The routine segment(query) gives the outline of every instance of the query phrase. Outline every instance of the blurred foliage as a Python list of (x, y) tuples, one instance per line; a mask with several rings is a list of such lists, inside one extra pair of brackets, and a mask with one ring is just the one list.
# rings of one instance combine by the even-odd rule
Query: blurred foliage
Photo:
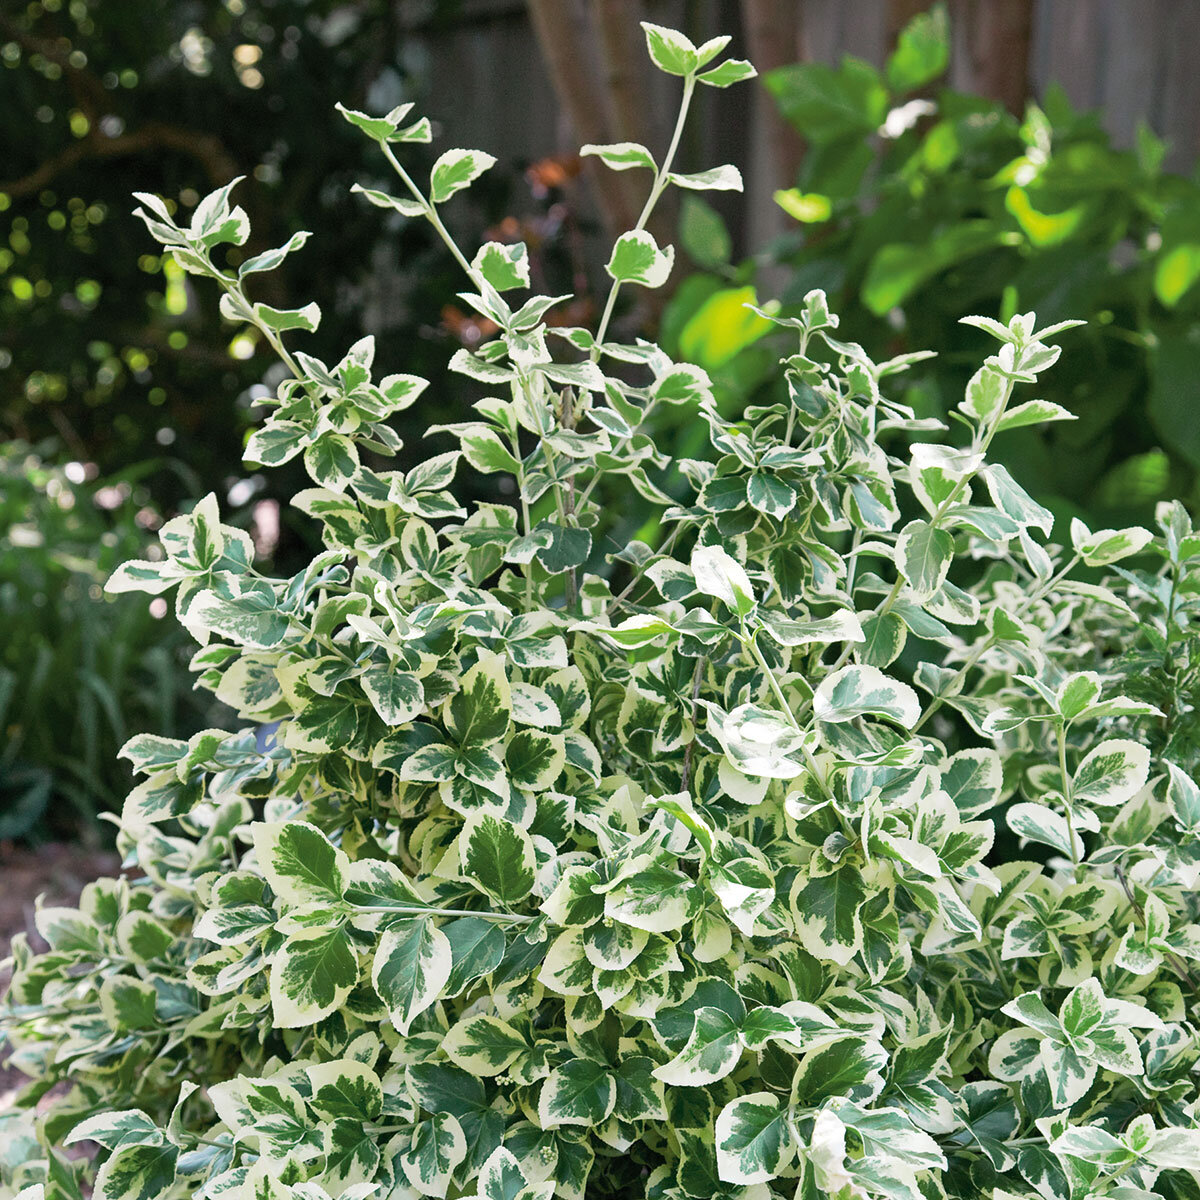
[(129, 736), (144, 729), (177, 736), (215, 722), (208, 698), (193, 691), (186, 665), (193, 646), (160, 604), (139, 596), (104, 597), (101, 584), (120, 562), (145, 552), (159, 521), (135, 472), (116, 479), (88, 478), (94, 471), (77, 462), (60, 467), (47, 464), (40, 449), (15, 441), (0, 448), (0, 790), (0, 839), (23, 837), (38, 839), (82, 830), (94, 838), (96, 812), (118, 806), (131, 785), (131, 773), (115, 754)]
[(730, 406), (740, 405), (759, 386), (778, 351), (760, 323), (731, 315), (753, 286), (791, 312), (810, 288), (823, 287), (842, 316), (840, 333), (880, 360), (926, 344), (941, 347), (939, 357), (913, 370), (908, 400), (923, 414), (947, 419), (985, 345), (986, 336), (957, 322), (963, 312), (1000, 317), (1034, 308), (1045, 322), (1083, 315), (1090, 324), (1070, 336), (1044, 396), (1076, 412), (1079, 420), (1015, 432), (1004, 450), (1013, 475), (1058, 513), (1088, 515), (1095, 523), (1148, 518), (1156, 500), (1177, 495), (1196, 503), (1200, 445), (1194, 390), (1200, 369), (1200, 189), (1193, 180), (1162, 171), (1164, 145), (1144, 128), (1133, 151), (1116, 150), (1094, 114), (1078, 114), (1055, 87), (1019, 121), (996, 102), (932, 87), (949, 62), (945, 10), (937, 9), (911, 25), (883, 71), (849, 57), (838, 67), (803, 63), (768, 74), (766, 84), (808, 145), (797, 186), (775, 197), (798, 226), (753, 261), (732, 268), (722, 242), (693, 217), (680, 233), (694, 260), (725, 264), (685, 282), (665, 318), (664, 347), (706, 367), (717, 376)]
[[(421, 223), (386, 215), (348, 193), (352, 183), (388, 187), (389, 168), (334, 112), (334, 101), (380, 112), (421, 93), (426, 58), (417, 41), (460, 17), (461, 0), (425, 4), (416, 25), (388, 0), (140, 0), (135, 4), (82, 0), (38, 0), (0, 10), (0, 72), (11, 135), (0, 175), (0, 330), (0, 432), (35, 442), (53, 434), (73, 457), (98, 463), (104, 473), (154, 458), (160, 465), (146, 482), (164, 511), (212, 488), (224, 499), (236, 480), (243, 442), (256, 421), (255, 400), (273, 356), (220, 318), (213, 298), (161, 257), (131, 214), (133, 189), (183, 197), (185, 204), (239, 174), (248, 176), (236, 195), (253, 219), (254, 241), (230, 255), (229, 265), (286, 241), (303, 220), (315, 238), (278, 273), (256, 276), (257, 300), (278, 304), (286, 293), (313, 296), (325, 317), (305, 350), (335, 360), (365, 330), (378, 335), (382, 368), (427, 371), (442, 384), (446, 341), (477, 342), (481, 332), (452, 308), (433, 326), (427, 319), (463, 286), (458, 268)], [(535, 163), (528, 174), (499, 171), (482, 186), (475, 208), (459, 218), (477, 230), (532, 207), (532, 217), (513, 217), (490, 235), (507, 241), (527, 237), (540, 269), (571, 286), (565, 226), (571, 222), (575, 170)], [(441, 416), (463, 389), (451, 380), (437, 397)], [(296, 481), (276, 475), (270, 493), (289, 496)], [(191, 478), (164, 469), (164, 453), (187, 465)], [(268, 485), (258, 477), (243, 498)], [(433, 412), (415, 414), (418, 429)]]
[[(183, 197), (184, 205), (242, 173), (236, 197), (253, 217), (254, 239), (229, 255), (228, 266), (287, 240), (303, 223), (315, 236), (277, 272), (253, 277), (254, 299), (279, 304), (289, 293), (315, 298), (324, 318), (304, 349), (335, 362), (365, 330), (377, 334), (382, 369), (424, 373), (436, 384), (410, 416), (421, 429), (469, 402), (465, 382), (444, 372), (448, 344), (473, 346), (488, 333), (474, 316), (444, 302), (462, 288), (461, 271), (424, 224), (382, 212), (349, 193), (352, 184), (390, 188), (388, 164), (334, 112), (335, 100), (379, 112), (421, 94), (427, 60), (420, 43), (461, 17), (462, 0), (430, 0), (412, 21), (388, 0), (40, 0), (0, 6), (0, 73), (6, 153), (0, 169), (0, 429), (3, 496), (0, 500), (0, 837), (101, 833), (92, 819), (124, 798), (130, 776), (115, 755), (129, 729), (186, 735), (217, 718), (198, 709), (171, 624), (151, 617), (144, 597), (95, 598), (107, 571), (142, 548), (150, 526), (212, 489), (239, 524), (250, 525), (258, 503), (292, 495), (304, 477), (299, 465), (248, 478), (241, 464), (243, 444), (263, 415), (255, 404), (279, 379), (274, 353), (219, 317), (215, 297), (163, 258), (133, 214), (133, 190)], [(545, 160), (491, 173), (455, 218), (498, 241), (526, 240), (542, 289), (566, 292), (583, 273), (577, 255), (578, 160)], [(307, 529), (284, 503), (274, 562), (308, 561)], [(415, 438), (399, 457), (407, 467), (431, 451)], [(92, 502), (97, 490), (120, 503), (108, 512)]]

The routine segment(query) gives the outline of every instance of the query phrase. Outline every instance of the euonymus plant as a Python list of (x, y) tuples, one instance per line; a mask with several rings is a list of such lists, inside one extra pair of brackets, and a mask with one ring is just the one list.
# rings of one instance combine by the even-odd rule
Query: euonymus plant
[[(1200, 1195), (1196, 1028), (1200, 804), (1188, 727), (1200, 543), (1181, 507), (1163, 508), (1160, 537), (1142, 529), (1054, 532), (1050, 514), (986, 457), (996, 437), (1068, 414), (1029, 394), (1068, 327), (970, 317), (998, 343), (970, 381), (951, 437), (892, 398), (893, 379), (919, 355), (878, 364), (842, 340), (820, 291), (791, 319), (786, 402), (723, 418), (702, 371), (609, 335), (621, 288), (663, 284), (673, 258), (643, 227), (664, 189), (737, 186), (736, 171), (673, 172), (680, 128), (697, 87), (731, 85), (753, 70), (665, 29), (646, 26), (651, 57), (683, 83), (679, 125), (662, 160), (636, 144), (586, 148), (612, 167), (648, 172), (644, 218), (612, 249), (610, 295), (597, 331), (546, 324), (560, 297), (531, 296), (524, 247), (489, 244), (470, 256), (446, 232), (441, 206), (491, 163), (480, 151), (448, 150), (422, 188), (405, 171), (402, 145), (431, 137), (403, 106), (382, 118), (344, 111), (397, 170), (401, 195), (368, 190), (368, 201), (432, 223), (463, 266), (470, 303), (501, 332), (453, 361), (481, 390), (471, 418), (441, 427), (458, 446), (401, 475), (383, 465), (399, 441), (389, 422), (424, 386), (407, 374), (373, 380), (369, 338), (328, 366), (291, 345), (319, 314), (255, 304), (246, 288), (305, 239), (227, 269), (213, 255), (246, 239), (247, 219), (222, 187), (180, 225), (166, 202), (142, 195), (145, 224), (184, 269), (223, 288), (226, 316), (258, 326), (292, 372), (246, 456), (268, 466), (301, 454), (314, 483), (294, 503), (321, 524), (327, 549), (290, 580), (261, 576), (246, 535), (222, 524), (212, 495), (162, 529), (160, 556), (120, 568), (109, 588), (174, 593), (177, 616), (198, 640), (197, 680), (240, 714), (242, 732), (135, 738), (123, 751), (143, 777), (119, 819), (127, 872), (36, 918), (48, 953), (16, 940), (4, 1025), (16, 1065), (33, 1079), (2, 1128), (5, 1195), (109, 1200), (477, 1197), (481, 1200), (759, 1200), (828, 1197), (1169, 1200)], [(672, 405), (707, 430), (705, 457), (671, 461), (644, 431)], [(461, 508), (450, 489), (458, 468), (506, 477), (518, 502)], [(614, 506), (659, 514), (662, 544), (610, 545)], [(90, 1166), (64, 1149), (96, 1143)]]

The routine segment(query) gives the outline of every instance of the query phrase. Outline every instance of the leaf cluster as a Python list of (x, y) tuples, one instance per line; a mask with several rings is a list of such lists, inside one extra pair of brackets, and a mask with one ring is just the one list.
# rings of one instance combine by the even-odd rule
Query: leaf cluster
[[(726, 417), (703, 370), (608, 335), (618, 289), (661, 284), (674, 258), (644, 227), (665, 188), (725, 186), (729, 169), (677, 177), (671, 161), (695, 89), (747, 78), (753, 69), (665, 28), (646, 26), (650, 56), (682, 83), (677, 130), (662, 160), (643, 147), (589, 147), (612, 165), (649, 171), (646, 212), (612, 250), (610, 300), (596, 330), (544, 324), (560, 297), (532, 295), (522, 247), (458, 248), (441, 205), (490, 166), (481, 151), (448, 149), (419, 185), (400, 157), (431, 130), (403, 106), (382, 117), (344, 111), (395, 169), (401, 190), (365, 198), (427, 219), (465, 270), (468, 303), (500, 332), (451, 364), (484, 392), (470, 419), (446, 425), (458, 447), (404, 472), (368, 465), (399, 447), (391, 421), (422, 389), (417, 377), (375, 376), (369, 338), (330, 365), (292, 345), (320, 313), (253, 303), (244, 280), (301, 248), (294, 240), (232, 274), (213, 263), (212, 249), (247, 238), (247, 217), (222, 187), (182, 225), (156, 196), (140, 196), (143, 220), (183, 269), (220, 287), (226, 313), (261, 330), (291, 371), (246, 453), (259, 464), (300, 458), (313, 483), (294, 503), (321, 526), (325, 550), (291, 578), (266, 577), (211, 495), (161, 528), (161, 554), (120, 567), (109, 588), (167, 594), (197, 642), (196, 680), (239, 714), (240, 731), (132, 739), (124, 751), (140, 778), (119, 819), (127, 872), (89, 886), (77, 908), (40, 908), (41, 954), (18, 938), (3, 1022), (29, 1110), (60, 1080), (68, 1089), (34, 1118), (4, 1117), (3, 1185), (24, 1200), (79, 1196), (85, 1173), (98, 1200), (429, 1198), (721, 1200), (822, 1197), (1170, 1200), (1197, 1195), (1197, 841), (1200, 801), (1188, 735), (1200, 542), (1182, 505), (1163, 506), (1158, 530), (1070, 528), (1068, 536), (992, 455), (993, 440), (1070, 414), (1022, 393), (1053, 367), (1074, 322), (965, 318), (994, 342), (956, 405), (957, 439), (897, 398), (897, 380), (922, 354), (877, 361), (840, 332), (822, 291), (808, 292), (796, 316), (757, 311), (790, 339), (779, 401)], [(622, 516), (596, 503), (600, 480), (653, 508), (668, 531), (659, 543), (607, 544)], [(689, 458), (668, 454), (654, 435), (658, 411), (692, 403), (707, 444)], [(460, 466), (509, 479), (516, 503), (461, 507), (452, 488)], [(94, 1177), (61, 1147), (98, 1144)]]

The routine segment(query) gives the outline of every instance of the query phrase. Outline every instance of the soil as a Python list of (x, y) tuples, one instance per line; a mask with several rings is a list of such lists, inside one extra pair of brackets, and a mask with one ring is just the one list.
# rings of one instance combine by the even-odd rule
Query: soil
[[(46, 946), (34, 930), (35, 899), (44, 895), (46, 904), (62, 905), (74, 903), (86, 883), (99, 877), (116, 873), (118, 865), (117, 855), (73, 844), (55, 843), (31, 848), (0, 841), (0, 962), (8, 957), (12, 935), (27, 930), (32, 945), (42, 950)], [(13, 1095), (29, 1080), (22, 1074), (4, 1066), (4, 1048), (0, 1044), (0, 1113), (10, 1106)], [(8, 970), (0, 970), (0, 996), (6, 990)]]

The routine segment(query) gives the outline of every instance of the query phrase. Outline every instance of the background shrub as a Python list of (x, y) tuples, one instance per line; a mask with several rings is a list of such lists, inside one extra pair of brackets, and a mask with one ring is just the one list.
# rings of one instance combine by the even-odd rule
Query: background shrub
[(194, 692), (187, 668), (188, 642), (164, 608), (155, 616), (140, 597), (103, 597), (102, 584), (121, 561), (146, 552), (160, 520), (136, 474), (90, 479), (83, 463), (57, 466), (44, 460), (39, 449), (14, 441), (0, 447), (0, 700), (0, 839), (46, 837), (81, 832), (94, 840), (98, 811), (118, 808), (133, 779), (114, 753), (136, 728), (164, 735), (203, 726), (211, 705)]
[(1001, 104), (939, 85), (949, 59), (948, 26), (921, 16), (922, 55), (899, 49), (882, 70), (848, 57), (839, 68), (809, 62), (777, 69), (765, 79), (783, 114), (808, 143), (796, 186), (776, 195), (797, 228), (738, 269), (693, 276), (682, 286), (664, 320), (664, 345), (710, 370), (733, 412), (771, 372), (772, 349), (754, 345), (769, 329), (749, 318), (730, 321), (748, 285), (798, 307), (811, 287), (824, 287), (843, 319), (842, 329), (877, 358), (934, 345), (940, 353), (912, 374), (908, 398), (920, 412), (946, 419), (986, 347), (985, 335), (957, 323), (962, 312), (1015, 313), (1032, 307), (1047, 321), (1083, 316), (1088, 328), (1068, 344), (1046, 395), (1078, 415), (1077, 422), (1017, 433), (1000, 452), (1019, 481), (1057, 513), (1102, 522), (1148, 518), (1156, 501), (1182, 495), (1194, 498), (1200, 455), (1200, 427), (1191, 415), (1191, 381), (1200, 365), (1195, 332), (1200, 303), (1200, 193), (1193, 179), (1163, 170), (1164, 145), (1143, 125), (1134, 150), (1117, 150), (1095, 113), (1076, 113), (1058, 87), (1018, 119)]

